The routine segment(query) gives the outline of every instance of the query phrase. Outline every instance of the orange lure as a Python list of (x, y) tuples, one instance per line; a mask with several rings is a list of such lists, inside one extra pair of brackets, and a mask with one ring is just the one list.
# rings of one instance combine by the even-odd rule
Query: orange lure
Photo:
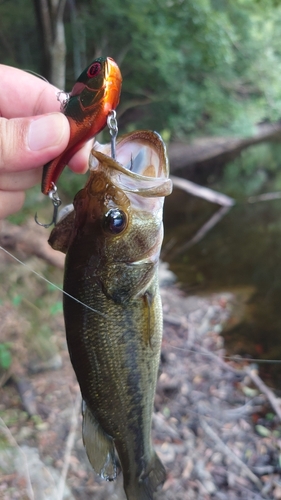
[(82, 73), (77, 80), (70, 94), (69, 98), (63, 107), (63, 112), (66, 116), (70, 125), (70, 139), (67, 147), (62, 154), (44, 166), (43, 171), (41, 191), (47, 195), (52, 190), (57, 180), (65, 167), (73, 155), (81, 148), (83, 144), (96, 135), (105, 127), (109, 112), (117, 107), (120, 97), (122, 78), (119, 68), (113, 59), (109, 57), (105, 58), (99, 57), (92, 62)]

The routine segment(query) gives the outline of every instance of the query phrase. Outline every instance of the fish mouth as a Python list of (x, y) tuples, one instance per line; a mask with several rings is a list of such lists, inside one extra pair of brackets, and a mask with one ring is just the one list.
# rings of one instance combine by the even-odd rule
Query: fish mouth
[(166, 196), (170, 194), (172, 190), (172, 183), (169, 177), (169, 164), (165, 145), (161, 137), (157, 132), (147, 131), (135, 131), (122, 137), (117, 141), (116, 150), (116, 161), (110, 155), (110, 145), (102, 145), (96, 142), (90, 156), (90, 170), (94, 170), (100, 167), (109, 169), (111, 180), (116, 186), (129, 193), (135, 193), (141, 196), (148, 197), (155, 197)]

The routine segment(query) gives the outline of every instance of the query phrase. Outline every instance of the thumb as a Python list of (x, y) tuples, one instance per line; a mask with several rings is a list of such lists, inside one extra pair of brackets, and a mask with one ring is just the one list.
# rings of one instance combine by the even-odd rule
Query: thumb
[(67, 118), (61, 113), (51, 113), (49, 114), (36, 116), (28, 118), (16, 118), (10, 119), (0, 118), (0, 172), (29, 170), (43, 165), (62, 153), (68, 144), (70, 132), (69, 124)]

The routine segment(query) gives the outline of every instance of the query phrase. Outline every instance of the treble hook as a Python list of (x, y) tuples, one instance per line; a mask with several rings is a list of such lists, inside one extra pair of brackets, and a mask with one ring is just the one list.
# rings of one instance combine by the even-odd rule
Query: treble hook
[(61, 202), (60, 198), (56, 195), (57, 191), (57, 187), (53, 182), (53, 188), (48, 194), (49, 198), (52, 200), (53, 206), (53, 216), (52, 221), (48, 224), (44, 224), (38, 221), (37, 211), (36, 213), (34, 219), (35, 217), (35, 222), (39, 225), (43, 227), (48, 228), (52, 225), (56, 225), (58, 210), (62, 202)]
[(111, 157), (116, 160), (116, 139), (118, 132), (118, 126), (116, 116), (116, 112), (115, 110), (111, 110), (108, 115), (107, 120), (107, 126), (108, 126), (111, 137)]

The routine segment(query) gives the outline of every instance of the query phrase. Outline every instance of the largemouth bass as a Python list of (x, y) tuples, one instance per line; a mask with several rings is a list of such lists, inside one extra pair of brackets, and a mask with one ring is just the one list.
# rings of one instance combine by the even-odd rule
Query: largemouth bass
[(171, 182), (168, 178), (168, 163), (164, 144), (157, 133), (137, 130), (117, 142), (116, 161), (111, 158), (109, 149), (93, 150), (90, 159), (91, 170), (89, 179), (84, 189), (78, 192), (74, 200), (74, 211), (68, 214), (52, 231), (49, 242), (53, 248), (66, 252), (64, 287), (64, 312), (67, 340), (70, 356), (81, 390), (84, 403), (83, 418), (83, 438), (88, 458), (96, 472), (110, 481), (116, 477), (116, 450), (122, 468), (125, 492), (128, 500), (152, 500), (154, 491), (165, 481), (165, 469), (153, 448), (151, 440), (151, 424), (162, 337), (162, 310), (158, 280), (158, 263), (163, 234), (162, 214), (164, 197), (171, 193)]
[(63, 113), (65, 114), (69, 122), (70, 128), (70, 137), (68, 145), (64, 152), (56, 158), (44, 166), (43, 172), (41, 189), (44, 194), (48, 194), (56, 182), (62, 171), (77, 150), (78, 151), (86, 141), (98, 134), (106, 125), (108, 113), (116, 108), (119, 102), (122, 81), (122, 77), (118, 66), (112, 58), (98, 57), (81, 73), (62, 108)]

